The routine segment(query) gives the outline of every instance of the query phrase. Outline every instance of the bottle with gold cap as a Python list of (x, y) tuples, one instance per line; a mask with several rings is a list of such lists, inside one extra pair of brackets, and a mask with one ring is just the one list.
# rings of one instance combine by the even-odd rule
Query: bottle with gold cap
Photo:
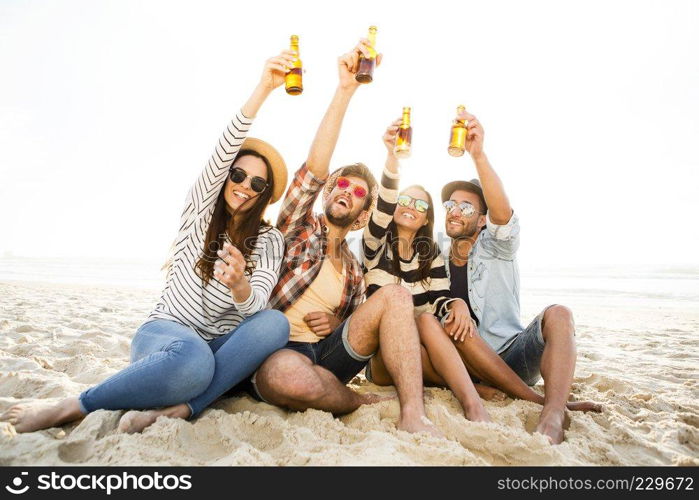
[(448, 152), (451, 156), (458, 157), (462, 156), (466, 150), (466, 140), (468, 132), (467, 125), (468, 127), (468, 120), (460, 119), (459, 115), (465, 111), (465, 106), (461, 105), (457, 107), (457, 117), (453, 122), (451, 127), (449, 147), (448, 148)]
[(370, 26), (368, 32), (369, 48), (368, 46), (369, 53), (369, 57), (360, 56), (359, 61), (359, 68), (355, 77), (358, 82), (363, 83), (369, 83), (373, 81), (373, 74), (376, 62), (377, 53), (375, 49), (376, 45), (376, 36), (377, 30), (376, 26)]
[(402, 159), (410, 157), (411, 153), (412, 132), (411, 119), (411, 107), (403, 107), (402, 122), (397, 132), (394, 148), (394, 154), (397, 158)]
[(293, 34), (290, 38), (290, 49), (296, 53), (296, 57), (290, 70), (286, 73), (285, 80), (285, 90), (290, 95), (298, 95), (303, 92), (302, 75), (302, 63), (299, 54), (299, 37)]

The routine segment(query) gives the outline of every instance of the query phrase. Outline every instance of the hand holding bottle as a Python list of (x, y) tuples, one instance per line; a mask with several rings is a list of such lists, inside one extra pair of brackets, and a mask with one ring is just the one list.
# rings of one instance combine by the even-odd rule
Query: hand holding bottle
[(466, 149), (474, 160), (483, 153), (484, 131), (482, 126), (476, 117), (464, 110), (457, 113), (457, 118), (461, 120), (467, 120), (467, 130), (468, 130), (465, 142)]
[[(360, 55), (366, 57), (370, 57), (369, 43), (368, 39), (362, 38), (353, 50), (338, 58), (339, 86), (344, 89), (354, 90), (362, 84), (356, 80), (355, 76), (359, 68), (359, 63)], [(376, 65), (379, 66), (382, 59), (382, 54), (378, 54), (376, 58)]]
[(402, 118), (399, 118), (393, 121), (386, 130), (383, 136), (383, 141), (386, 148), (388, 152), (389, 156), (394, 156), (394, 149), (396, 137), (399, 129), (402, 122)]
[(286, 74), (293, 66), (294, 61), (298, 55), (290, 50), (284, 50), (278, 55), (267, 60), (264, 67), (260, 81), (259, 86), (269, 92), (285, 83), (285, 78)]

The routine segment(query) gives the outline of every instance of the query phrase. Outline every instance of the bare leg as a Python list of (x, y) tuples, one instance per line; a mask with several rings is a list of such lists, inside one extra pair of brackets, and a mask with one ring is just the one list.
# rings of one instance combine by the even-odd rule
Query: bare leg
[(542, 322), (542, 331), (545, 342), (540, 369), (544, 380), (545, 394), (544, 404), (536, 431), (547, 436), (551, 444), (560, 444), (564, 438), (564, 433), (563, 429), (566, 405), (573, 379), (576, 361), (576, 347), (574, 337), (574, 325), (572, 313), (567, 307), (555, 305), (550, 307), (545, 311)]
[[(358, 355), (368, 356), (377, 351), (380, 342), (387, 371), (395, 382), (401, 408), (401, 415), (398, 428), (411, 432), (425, 431), (437, 435), (442, 435), (426, 418), (424, 406), (418, 334), (413, 315), (413, 306), (411, 293), (399, 285), (384, 286), (357, 308), (351, 317), (348, 332), (349, 344)], [(275, 404), (293, 409), (315, 408), (339, 414), (354, 411), (359, 405), (379, 401), (379, 396), (361, 395), (351, 390), (343, 384), (329, 371), (312, 363), (304, 356), (289, 350), (282, 350), (271, 356), (258, 370), (256, 380), (258, 390), (265, 399)]]
[[(421, 344), (421, 355), (423, 379), (429, 385), (441, 387), (448, 387), (446, 381), (437, 373), (430, 360), (429, 356), (425, 347)], [(381, 349), (374, 355), (370, 361), (371, 367), (372, 383), (381, 386), (393, 385), (393, 382), (383, 362), (381, 355)], [(490, 401), (501, 401), (506, 399), (507, 395), (498, 389), (478, 383), (473, 383), (476, 390), (481, 398)]]
[(300, 411), (312, 408), (328, 411), (337, 415), (345, 414), (353, 411), (363, 404), (372, 404), (382, 399), (375, 395), (368, 394), (364, 395), (355, 392), (342, 383), (329, 371), (322, 367), (313, 364), (308, 358), (297, 352), (287, 349), (282, 349), (269, 357), (257, 371), (256, 380), (257, 389), (265, 400), (273, 404)]
[(6, 421), (13, 425), (16, 431), (20, 433), (33, 432), (39, 430), (58, 426), (84, 417), (85, 416), (81, 411), (77, 396), (74, 398), (68, 398), (51, 407), (44, 407), (25, 404), (13, 406), (0, 416), (0, 421)]
[(399, 285), (387, 285), (377, 291), (353, 313), (350, 322), (348, 336), (350, 345), (358, 354), (367, 356), (376, 352), (380, 344), (383, 362), (395, 385), (401, 408), (401, 414), (398, 428), (410, 432), (427, 432), (440, 437), (443, 436), (426, 417), (424, 405), (419, 336), (414, 318), (412, 295), (408, 290)]
[[(541, 405), (545, 404), (545, 398), (536, 392), (519, 378), (516, 374), (505, 362), (478, 334), (472, 338), (468, 337), (462, 342), (454, 342), (469, 372), (478, 378), (500, 389), (512, 397), (533, 402)], [(593, 402), (582, 401), (578, 402), (567, 402), (566, 406), (569, 410), (580, 411), (593, 411), (598, 412), (602, 411), (602, 405)], [(542, 357), (542, 376), (544, 370)]]
[(141, 432), (147, 427), (154, 423), (160, 416), (185, 419), (189, 417), (191, 412), (187, 404), (182, 403), (177, 405), (162, 409), (141, 411), (133, 410), (129, 411), (122, 416), (119, 422), (118, 428), (119, 432), (132, 433)]
[(423, 314), (418, 317), (417, 323), (421, 341), (427, 351), (431, 364), (454, 394), (464, 410), (464, 414), (469, 420), (481, 422), (490, 422), (491, 419), (484, 407), (463, 362), (450, 338), (445, 333), (438, 320), (431, 314)]
[(540, 404), (544, 404), (544, 397), (532, 390), (478, 334), (473, 337), (468, 337), (463, 341), (453, 342), (469, 372), (478, 378), (500, 389), (512, 397), (534, 402)]

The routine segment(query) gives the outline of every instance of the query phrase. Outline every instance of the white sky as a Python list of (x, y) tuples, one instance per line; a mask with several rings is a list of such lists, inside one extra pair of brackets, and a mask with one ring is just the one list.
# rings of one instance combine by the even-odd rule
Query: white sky
[[(290, 33), (300, 34), (305, 94), (293, 98), (280, 89), (264, 105), (250, 134), (275, 143), (293, 170), (301, 164), (336, 84), (335, 57), (351, 48), (371, 23), (379, 26), (377, 48), (386, 57), (372, 84), (359, 89), (348, 112), (332, 166), (365, 161), (378, 176), (385, 158), (380, 135), (406, 104), (413, 106), (413, 157), (404, 163), (404, 184), (422, 182), (437, 200), (443, 183), (476, 175), (469, 156), (453, 159), (446, 154), (450, 121), (458, 104), (463, 103), (485, 124), (487, 153), (503, 180), (524, 229), (519, 262), (541, 265), (697, 264), (699, 160), (699, 3), (691, 1), (479, 2), (348, 2), (78, 1), (56, 2), (1, 0), (0, 15), (0, 255), (163, 259), (174, 236), (185, 196), (228, 120), (253, 89), (265, 59), (286, 47)], [(436, 228), (443, 229), (443, 210), (439, 207)], [(275, 219), (277, 206), (267, 214)]]

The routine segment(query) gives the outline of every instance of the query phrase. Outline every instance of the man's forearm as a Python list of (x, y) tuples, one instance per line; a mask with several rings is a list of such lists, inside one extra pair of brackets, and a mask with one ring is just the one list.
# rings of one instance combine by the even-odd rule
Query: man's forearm
[(484, 152), (473, 158), (482, 186), (483, 193), (487, 203), (491, 221), (495, 224), (501, 225), (507, 223), (510, 219), (512, 214), (512, 210), (502, 182), (490, 163)]
[(327, 175), (330, 161), (334, 151), (345, 114), (350, 101), (355, 91), (338, 87), (319, 127), (308, 155), (307, 164), (308, 168), (316, 177), (323, 178)]

